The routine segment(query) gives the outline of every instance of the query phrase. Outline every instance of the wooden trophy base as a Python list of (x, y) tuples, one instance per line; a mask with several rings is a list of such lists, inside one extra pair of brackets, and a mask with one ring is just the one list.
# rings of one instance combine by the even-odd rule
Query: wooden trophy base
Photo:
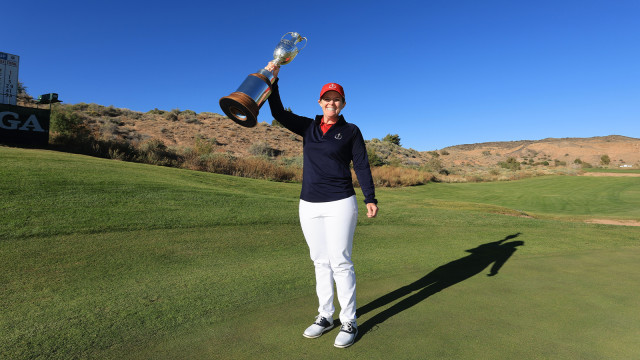
[(241, 92), (235, 92), (220, 99), (220, 106), (224, 113), (232, 120), (238, 124), (245, 127), (255, 127), (257, 123), (257, 118), (259, 111), (259, 107), (251, 97)]

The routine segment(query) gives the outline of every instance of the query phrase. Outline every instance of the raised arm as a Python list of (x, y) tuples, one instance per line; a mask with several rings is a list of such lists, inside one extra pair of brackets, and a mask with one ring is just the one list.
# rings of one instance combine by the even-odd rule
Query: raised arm
[[(284, 109), (279, 92), (279, 78), (275, 82), (272, 86), (272, 92), (268, 99), (268, 102), (271, 110), (272, 116), (286, 128), (291, 131), (303, 137), (306, 129), (312, 124), (313, 120), (309, 118), (297, 115)], [(274, 65), (271, 62), (264, 68), (277, 75), (279, 68)]]

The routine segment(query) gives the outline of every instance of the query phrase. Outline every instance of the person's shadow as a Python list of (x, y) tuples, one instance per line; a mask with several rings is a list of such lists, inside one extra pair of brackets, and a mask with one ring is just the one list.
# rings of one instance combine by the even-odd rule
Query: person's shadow
[(520, 236), (521, 232), (508, 236), (501, 240), (484, 244), (472, 249), (466, 250), (471, 255), (450, 262), (437, 268), (418, 280), (380, 297), (357, 309), (356, 313), (358, 317), (384, 306), (412, 293), (417, 292), (367, 320), (358, 327), (358, 339), (391, 317), (419, 303), (434, 294), (446, 288), (463, 281), (481, 272), (488, 266), (494, 263), (486, 276), (495, 276), (501, 268), (517, 249), (516, 247), (524, 245), (524, 241), (517, 241), (505, 242)]

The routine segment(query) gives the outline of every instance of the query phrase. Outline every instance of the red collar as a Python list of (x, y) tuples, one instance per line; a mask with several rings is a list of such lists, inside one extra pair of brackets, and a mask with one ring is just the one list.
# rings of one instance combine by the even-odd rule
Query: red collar
[(323, 133), (323, 135), (334, 125), (336, 124), (329, 124), (325, 123), (324, 118), (324, 116), (321, 120), (320, 125), (320, 127)]

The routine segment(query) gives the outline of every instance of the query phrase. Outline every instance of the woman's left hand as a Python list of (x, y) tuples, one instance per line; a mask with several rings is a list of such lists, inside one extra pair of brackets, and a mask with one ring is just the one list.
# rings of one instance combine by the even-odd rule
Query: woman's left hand
[(376, 217), (378, 210), (378, 208), (376, 204), (374, 203), (368, 203), (366, 204), (367, 208), (367, 216), (368, 218), (372, 218)]

